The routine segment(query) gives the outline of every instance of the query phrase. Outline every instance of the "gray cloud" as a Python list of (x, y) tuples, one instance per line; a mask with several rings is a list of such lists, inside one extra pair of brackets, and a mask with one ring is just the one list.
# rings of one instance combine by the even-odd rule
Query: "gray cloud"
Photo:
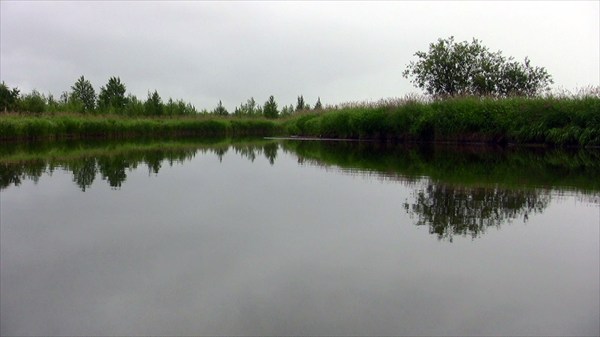
[(223, 2), (45, 2), (1, 1), (1, 45), (0, 78), (11, 86), (17, 86), (24, 91), (35, 89), (57, 95), (69, 89), (79, 75), (85, 75), (98, 90), (112, 76), (120, 76), (130, 92), (145, 100), (147, 91), (157, 89), (163, 98), (182, 98), (200, 109), (214, 107), (220, 98), (229, 110), (253, 95), (259, 103), (274, 94), (280, 105), (294, 103), (297, 95), (302, 94), (312, 105), (319, 95), (326, 104), (400, 96), (417, 90), (400, 74), (417, 50), (423, 50), (438, 38), (453, 35), (459, 40), (481, 39), (489, 48), (519, 59), (529, 56), (534, 65), (545, 66), (554, 77), (557, 86), (569, 89), (599, 84), (599, 4), (594, 2)]

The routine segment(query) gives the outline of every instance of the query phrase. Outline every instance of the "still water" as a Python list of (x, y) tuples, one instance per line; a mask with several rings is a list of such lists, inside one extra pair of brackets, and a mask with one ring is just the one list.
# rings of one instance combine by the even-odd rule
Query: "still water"
[(399, 146), (365, 143), (252, 140), (231, 142), (218, 140), (213, 142), (111, 143), (85, 143), (4, 147), (0, 153), (0, 335), (600, 335), (600, 153), (594, 151)]

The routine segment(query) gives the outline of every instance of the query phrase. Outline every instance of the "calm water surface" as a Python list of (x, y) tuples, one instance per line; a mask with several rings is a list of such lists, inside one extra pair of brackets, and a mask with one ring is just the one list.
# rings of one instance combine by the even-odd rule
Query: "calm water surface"
[(472, 148), (421, 148), (359, 143), (274, 142), (260, 141), (231, 143), (83, 144), (7, 149), (0, 153), (0, 334), (5, 335), (596, 335), (600, 334), (600, 206), (600, 156), (597, 152), (546, 150), (495, 150)]

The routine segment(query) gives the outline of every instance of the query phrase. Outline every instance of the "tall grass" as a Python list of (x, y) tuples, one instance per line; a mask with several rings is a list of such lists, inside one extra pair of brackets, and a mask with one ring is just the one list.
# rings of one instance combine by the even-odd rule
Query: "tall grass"
[(96, 116), (67, 114), (32, 116), (9, 114), (0, 117), (0, 140), (45, 139), (56, 139), (123, 138), (167, 136), (203, 136), (208, 137), (223, 136), (271, 136), (276, 132), (278, 125), (272, 121), (260, 119), (231, 119), (214, 117), (210, 118), (203, 117), (191, 118), (132, 118), (113, 116)]
[(534, 144), (600, 146), (600, 95), (578, 95), (580, 96), (526, 98), (518, 97), (498, 99), (492, 98), (464, 97), (439, 100), (414, 99), (395, 100), (361, 104), (356, 103), (328, 109), (322, 112), (309, 112), (289, 119), (283, 123), (288, 133), (300, 136), (334, 138), (375, 139), (405, 141), (469, 142)]
[(563, 146), (600, 146), (600, 90), (589, 90), (582, 93), (529, 98), (518, 97), (494, 98), (464, 97), (434, 100), (413, 96), (370, 103), (357, 103), (353, 102), (314, 111), (303, 111), (278, 120), (229, 118), (216, 116), (199, 116), (175, 118), (141, 118), (121, 117), (113, 115), (98, 116), (66, 114), (32, 116), (11, 114), (0, 116), (0, 140), (49, 139), (125, 138), (167, 136), (258, 136), (291, 135), (328, 138), (371, 139), (395, 141), (444, 142), (477, 142), (501, 144), (543, 144)]

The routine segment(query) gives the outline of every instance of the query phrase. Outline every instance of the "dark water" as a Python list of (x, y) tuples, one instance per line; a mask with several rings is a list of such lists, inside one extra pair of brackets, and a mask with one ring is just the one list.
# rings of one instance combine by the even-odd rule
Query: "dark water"
[(600, 334), (600, 178), (600, 153), (593, 151), (396, 146), (371, 143), (331, 143), (256, 140), (248, 142), (81, 143), (28, 146), (4, 146), (0, 151), (0, 334), (7, 335), (594, 335)]

